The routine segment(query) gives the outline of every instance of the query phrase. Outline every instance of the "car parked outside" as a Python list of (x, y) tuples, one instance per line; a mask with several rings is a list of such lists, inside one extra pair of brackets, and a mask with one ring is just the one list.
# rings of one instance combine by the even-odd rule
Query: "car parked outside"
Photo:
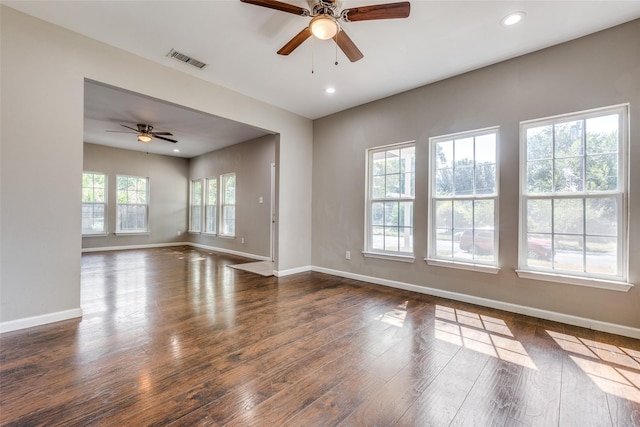
[[(473, 230), (466, 230), (460, 235), (459, 248), (464, 251), (480, 255), (493, 253), (494, 249), (494, 234), (493, 230), (475, 230), (475, 240)], [(550, 242), (542, 239), (529, 237), (527, 241), (527, 254), (528, 258), (543, 259), (551, 260), (553, 253)]]

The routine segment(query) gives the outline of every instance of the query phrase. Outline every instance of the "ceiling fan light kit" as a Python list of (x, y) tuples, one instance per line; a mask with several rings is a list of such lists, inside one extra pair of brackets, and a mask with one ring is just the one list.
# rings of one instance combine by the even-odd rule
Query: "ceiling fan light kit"
[(327, 40), (332, 38), (338, 33), (339, 29), (339, 25), (337, 21), (331, 17), (325, 15), (321, 15), (313, 18), (310, 23), (309, 27), (313, 35), (317, 38), (321, 40)]
[(338, 0), (315, 0), (311, 10), (275, 0), (239, 0), (243, 2), (305, 17), (312, 17), (308, 27), (304, 28), (280, 49), (277, 53), (281, 55), (289, 55), (309, 37), (313, 36), (321, 40), (333, 39), (338, 46), (352, 63), (363, 58), (363, 54), (340, 26), (338, 20), (345, 22), (351, 22), (386, 19), (407, 18), (410, 13), (410, 5), (408, 1), (351, 8), (338, 11)]
[(137, 136), (139, 137), (137, 138), (139, 142), (148, 143), (150, 142), (152, 138), (151, 135), (150, 135), (146, 133), (143, 133)]

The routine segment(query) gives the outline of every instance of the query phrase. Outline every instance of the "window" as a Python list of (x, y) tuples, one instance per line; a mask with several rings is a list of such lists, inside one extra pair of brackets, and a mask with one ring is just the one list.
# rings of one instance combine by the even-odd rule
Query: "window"
[(116, 232), (123, 233), (135, 233), (148, 232), (148, 178), (125, 176), (117, 176), (117, 205)]
[(100, 173), (84, 172), (82, 178), (82, 235), (106, 234), (106, 200), (107, 180), (105, 174)]
[(626, 134), (628, 111), (626, 106), (618, 106), (550, 118), (521, 123), (521, 155), (523, 162), (521, 169), (521, 201), (519, 269), (523, 272), (536, 272), (621, 282), (626, 281), (626, 246), (627, 212), (625, 206), (627, 194), (626, 182), (625, 153), (628, 142)]
[(430, 179), (429, 260), (463, 264), (470, 264), (489, 267), (488, 272), (497, 272), (498, 260), (497, 206), (498, 192), (497, 152), (498, 128), (492, 128), (433, 138), (430, 139)]
[(366, 245), (365, 256), (374, 256), (378, 254), (387, 254), (393, 256), (413, 256), (414, 238), (413, 212), (415, 192), (415, 143), (407, 143), (368, 150), (368, 177), (366, 233), (365, 239)]
[(222, 200), (221, 213), (222, 211), (221, 220), (221, 234), (228, 236), (235, 236), (235, 218), (236, 210), (235, 212), (236, 192), (236, 178), (235, 173), (221, 175), (221, 186)]
[(202, 227), (202, 182), (199, 178), (198, 180), (192, 180), (191, 183), (190, 206), (190, 211), (189, 232), (200, 232)]
[(217, 178), (209, 178), (206, 180), (205, 201), (205, 233), (215, 234), (217, 231)]

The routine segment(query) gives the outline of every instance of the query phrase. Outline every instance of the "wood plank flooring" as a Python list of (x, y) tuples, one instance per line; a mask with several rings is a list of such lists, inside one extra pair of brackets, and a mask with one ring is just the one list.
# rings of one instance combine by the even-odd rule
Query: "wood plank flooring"
[(15, 426), (395, 426), (640, 426), (640, 341), (486, 308), (317, 273), (303, 273), (282, 278), (265, 277), (225, 267), (247, 260), (232, 256), (183, 247), (83, 254), (82, 259), (82, 318), (0, 335), (0, 425)]

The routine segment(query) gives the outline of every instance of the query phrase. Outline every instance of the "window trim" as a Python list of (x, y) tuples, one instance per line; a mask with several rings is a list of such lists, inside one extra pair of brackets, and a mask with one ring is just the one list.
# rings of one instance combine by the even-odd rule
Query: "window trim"
[(413, 222), (411, 225), (413, 232), (413, 243), (411, 252), (389, 251), (372, 248), (371, 225), (371, 207), (373, 200), (371, 197), (371, 188), (372, 176), (370, 176), (371, 170), (371, 163), (373, 155), (378, 152), (383, 152), (410, 147), (414, 147), (414, 164), (417, 159), (415, 152), (417, 148), (416, 140), (411, 140), (403, 142), (368, 148), (365, 152), (365, 187), (364, 248), (362, 252), (363, 257), (411, 263), (415, 262), (415, 182), (417, 167), (413, 172), (414, 186), (414, 196), (392, 199), (375, 199), (376, 201), (387, 200), (397, 202), (411, 202), (413, 210)]
[[(118, 236), (135, 235), (146, 235), (150, 234), (150, 217), (149, 213), (150, 207), (150, 181), (149, 177), (131, 175), (121, 174), (123, 175), (118, 174), (116, 177), (116, 230), (114, 234)], [(124, 205), (142, 205), (144, 204), (121, 203), (118, 202), (118, 194), (119, 190), (118, 185), (118, 179), (122, 177), (142, 179), (146, 180), (146, 189), (145, 193), (146, 197), (146, 203), (143, 205), (146, 206), (145, 213), (145, 223), (146, 229), (142, 230), (122, 230), (118, 227), (120, 223), (119, 218), (119, 206)]]
[[(427, 256), (424, 260), (428, 265), (433, 266), (465, 270), (485, 273), (496, 274), (500, 271), (499, 246), (499, 234), (500, 180), (500, 125), (430, 137), (428, 142), (429, 146), (428, 153), (429, 158), (428, 165), (428, 189), (427, 204), (428, 208), (427, 221)], [(437, 233), (433, 230), (435, 219), (435, 201), (444, 199), (449, 200), (494, 200), (494, 262), (486, 263), (473, 260), (466, 260), (433, 256)], [(470, 137), (474, 138), (490, 134), (495, 134), (495, 158), (496, 162), (495, 175), (496, 195), (476, 195), (452, 196), (439, 199), (435, 196), (435, 149), (437, 142), (453, 139), (462, 139)]]
[[(101, 232), (89, 233), (85, 233), (81, 228), (81, 233), (82, 237), (101, 237), (108, 236), (109, 232), (108, 231), (108, 198), (108, 175), (107, 173), (91, 171), (83, 171), (82, 174), (102, 175), (104, 178), (104, 202), (85, 202), (84, 199), (81, 203), (83, 207), (85, 204), (98, 205), (103, 205), (103, 229)], [(86, 188), (83, 185), (82, 189)]]
[[(519, 179), (519, 218), (518, 241), (518, 265), (516, 272), (519, 278), (538, 280), (550, 282), (626, 292), (634, 286), (629, 280), (629, 224), (630, 216), (628, 199), (630, 185), (629, 181), (630, 117), (630, 105), (625, 103), (523, 121), (519, 125), (520, 174)], [(609, 196), (619, 200), (618, 223), (618, 275), (610, 275), (590, 273), (575, 274), (571, 271), (565, 270), (556, 271), (527, 266), (526, 247), (526, 202), (531, 199), (551, 199), (574, 198), (585, 199), (598, 196)], [(539, 126), (554, 125), (572, 120), (587, 120), (591, 118), (604, 116), (619, 114), (618, 166), (618, 178), (619, 188), (614, 191), (606, 191), (590, 192), (585, 189), (578, 193), (560, 193), (554, 192), (543, 195), (529, 195), (527, 191), (527, 148), (526, 133), (527, 129)]]

